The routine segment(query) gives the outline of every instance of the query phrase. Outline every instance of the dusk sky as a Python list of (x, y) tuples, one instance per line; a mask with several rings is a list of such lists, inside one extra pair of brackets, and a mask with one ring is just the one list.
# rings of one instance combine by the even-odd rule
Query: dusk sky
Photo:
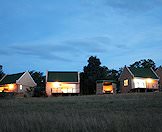
[(46, 70), (61, 71), (83, 71), (83, 66), (87, 65), (87, 60), (91, 55), (99, 57), (103, 65), (104, 65), (111, 69), (117, 69), (125, 65), (129, 65), (141, 59), (153, 59), (157, 65), (157, 66), (162, 65), (162, 0), (0, 0), (0, 64), (3, 65), (3, 69), (5, 73), (13, 73), (31, 70), (46, 72)]

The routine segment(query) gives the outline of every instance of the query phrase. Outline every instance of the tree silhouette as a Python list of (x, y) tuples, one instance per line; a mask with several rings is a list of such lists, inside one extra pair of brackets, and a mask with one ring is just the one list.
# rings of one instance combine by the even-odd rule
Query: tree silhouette
[(108, 72), (108, 68), (105, 66), (101, 66), (101, 64), (100, 59), (95, 56), (90, 56), (92, 57), (89, 57), (88, 61), (88, 65), (86, 66), (84, 66), (83, 71), (80, 75), (81, 79), (81, 93), (84, 94), (95, 94), (96, 92), (96, 81), (98, 80), (107, 79)]
[(130, 65), (130, 67), (139, 68), (139, 67), (146, 68), (152, 68), (154, 71), (156, 69), (156, 65), (154, 61), (150, 59), (145, 60), (147, 59), (143, 59), (139, 61), (137, 61), (134, 63)]
[(44, 77), (42, 72), (35, 71), (31, 71), (29, 72), (32, 77), (37, 84), (37, 87), (45, 87), (45, 77)]
[(120, 72), (114, 69), (110, 69), (112, 70), (108, 70), (108, 79), (111, 80), (117, 81), (120, 75)]
[(0, 65), (0, 78), (1, 80), (4, 75), (5, 75), (3, 71), (3, 67), (4, 66)]

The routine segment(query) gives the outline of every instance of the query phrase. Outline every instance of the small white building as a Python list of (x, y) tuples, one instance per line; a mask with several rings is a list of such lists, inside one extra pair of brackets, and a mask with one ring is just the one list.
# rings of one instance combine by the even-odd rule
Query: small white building
[(157, 91), (159, 90), (159, 86), (158, 81), (159, 83), (159, 78), (158, 76), (152, 68), (139, 68), (141, 67), (137, 68), (127, 67), (125, 66), (122, 73), (121, 74), (119, 78), (120, 84), (120, 88), (122, 93), (135, 92), (150, 92)]
[(32, 87), (35, 87), (37, 85), (31, 76), (29, 72), (25, 72), (21, 73), (7, 75), (3, 75), (5, 76), (0, 80), (0, 92), (11, 92), (20, 93), (24, 93), (29, 89)]
[(115, 81), (111, 80), (97, 80), (96, 83), (96, 92), (97, 96), (99, 94), (106, 94), (111, 93), (112, 94), (116, 93), (116, 90), (117, 86)]
[(56, 95), (78, 95), (80, 92), (80, 80), (79, 73), (77, 72), (63, 72), (51, 71), (47, 71), (46, 80), (46, 92), (47, 96)]

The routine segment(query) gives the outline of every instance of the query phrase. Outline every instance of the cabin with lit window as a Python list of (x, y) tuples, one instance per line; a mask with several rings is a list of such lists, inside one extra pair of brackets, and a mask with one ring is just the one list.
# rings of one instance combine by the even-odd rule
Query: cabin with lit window
[(24, 93), (29, 89), (32, 87), (35, 87), (37, 85), (29, 73), (30, 72), (25, 72), (21, 73), (7, 75), (3, 75), (5, 76), (0, 80), (0, 92), (9, 92), (13, 93), (11, 92), (18, 93)]
[(47, 71), (46, 78), (46, 92), (47, 96), (55, 95), (53, 96), (60, 95), (78, 95), (80, 92), (80, 82), (79, 73), (77, 72), (63, 72), (51, 71)]
[(159, 91), (162, 91), (162, 66), (160, 66), (156, 71), (157, 76), (158, 74), (159, 80)]
[(120, 87), (121, 93), (136, 92), (147, 92), (158, 91), (158, 83), (159, 79), (158, 75), (154, 72), (152, 68), (133, 68), (127, 67), (125, 66), (122, 73), (121, 74), (119, 78), (120, 83)]
[(115, 81), (111, 80), (97, 80), (96, 83), (96, 93), (97, 95), (104, 94), (115, 94), (116, 92), (116, 86), (117, 86)]

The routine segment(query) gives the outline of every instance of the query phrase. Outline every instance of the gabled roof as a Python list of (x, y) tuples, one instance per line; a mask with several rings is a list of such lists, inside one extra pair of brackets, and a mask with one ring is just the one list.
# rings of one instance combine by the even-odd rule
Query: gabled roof
[(16, 83), (16, 79), (17, 80), (25, 73), (23, 72), (24, 73), (19, 73), (15, 74), (5, 75), (4, 78), (2, 78), (1, 82), (0, 80), (0, 85), (9, 84)]
[(155, 72), (150, 68), (129, 68), (131, 72), (134, 76), (135, 77), (147, 78), (158, 79), (159, 79)]
[(78, 78), (78, 72), (62, 72), (48, 71), (47, 76), (47, 82), (57, 82), (55, 81), (62, 82), (78, 82), (79, 81)]

